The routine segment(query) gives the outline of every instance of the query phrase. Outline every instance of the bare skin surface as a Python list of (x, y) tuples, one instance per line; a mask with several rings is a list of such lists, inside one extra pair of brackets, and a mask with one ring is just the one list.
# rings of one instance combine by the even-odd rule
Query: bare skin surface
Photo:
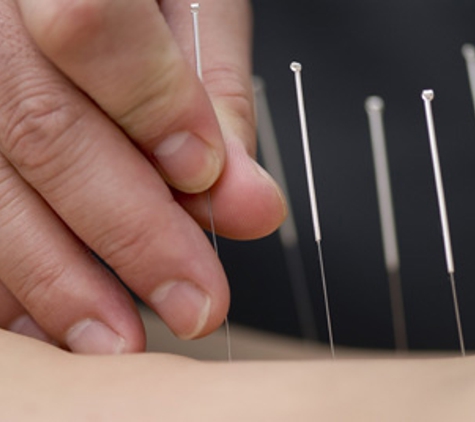
[(2, 331), (0, 335), (0, 365), (3, 381), (0, 385), (1, 410), (0, 419), (11, 421), (33, 420), (38, 421), (180, 421), (188, 420), (205, 421), (335, 421), (471, 421), (475, 412), (475, 405), (473, 401), (475, 362), (473, 358), (466, 359), (335, 361), (204, 363), (172, 355), (142, 354), (115, 356), (91, 356), (73, 355), (37, 341)]

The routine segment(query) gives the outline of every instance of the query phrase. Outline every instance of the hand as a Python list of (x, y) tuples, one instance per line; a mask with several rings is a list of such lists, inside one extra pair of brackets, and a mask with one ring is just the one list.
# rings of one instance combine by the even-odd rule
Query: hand
[(185, 339), (205, 335), (220, 325), (227, 312), (229, 296), (225, 275), (213, 250), (199, 226), (209, 225), (204, 191), (211, 188), (216, 228), (220, 234), (235, 238), (255, 238), (273, 231), (285, 217), (285, 203), (278, 188), (250, 157), (255, 147), (249, 56), (249, 12), (246, 0), (202, 1), (201, 24), (205, 90), (193, 71), (190, 6), (173, 0), (162, 0), (159, 8), (154, 0), (0, 0), (0, 129), (0, 261), (1, 299), (0, 326), (56, 342), (76, 352), (113, 353), (143, 350), (145, 340), (140, 318), (130, 297), (113, 276), (100, 265), (88, 250), (92, 249), (110, 265), (122, 280), (160, 315), (176, 334)]

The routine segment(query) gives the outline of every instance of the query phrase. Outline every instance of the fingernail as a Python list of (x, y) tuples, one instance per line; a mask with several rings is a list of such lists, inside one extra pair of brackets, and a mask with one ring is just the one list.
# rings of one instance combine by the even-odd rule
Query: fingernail
[(103, 323), (93, 319), (85, 319), (72, 327), (68, 332), (66, 336), (66, 343), (71, 350), (76, 353), (95, 354), (119, 354), (123, 352), (125, 348), (125, 340)]
[(196, 193), (205, 191), (216, 181), (219, 176), (221, 169), (221, 163), (217, 152), (203, 140), (196, 136), (188, 132), (180, 132), (171, 135), (162, 141), (155, 149), (154, 154), (165, 177), (172, 186), (187, 193)]
[(155, 310), (161, 317), (176, 336), (184, 340), (192, 339), (198, 336), (206, 325), (210, 313), (211, 303), (210, 297), (191, 283), (184, 281), (169, 281), (156, 289), (150, 296), (150, 301)]
[(9, 327), (9, 331), (19, 334), (23, 335), (43, 341), (52, 344), (56, 344), (49, 335), (45, 333), (41, 327), (28, 315), (24, 314), (16, 319), (11, 323)]
[(282, 190), (275, 180), (271, 177), (269, 173), (260, 166), (256, 161), (251, 159), (257, 172), (274, 191), (278, 196), (282, 204), (283, 214), (285, 217), (288, 212), (287, 201), (284, 194)]

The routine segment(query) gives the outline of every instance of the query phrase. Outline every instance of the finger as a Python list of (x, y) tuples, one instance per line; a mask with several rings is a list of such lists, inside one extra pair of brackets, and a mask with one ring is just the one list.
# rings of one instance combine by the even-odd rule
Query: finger
[(29, 188), (4, 159), (0, 156), (0, 251), (0, 277), (21, 304), (14, 300), (5, 288), (0, 292), (7, 302), (8, 308), (3, 301), (3, 310), (0, 316), (0, 324), (6, 323), (10, 330), (43, 339), (49, 339), (46, 333), (75, 352), (101, 353), (115, 353), (141, 350), (144, 346), (144, 337), (140, 319), (129, 296), (106, 271), (97, 263), (89, 252), (75, 239), (35, 192)]
[[(227, 149), (227, 165), (217, 185), (212, 189), (213, 207), (216, 228), (220, 234), (235, 238), (254, 238), (263, 236), (275, 230), (286, 217), (286, 201), (280, 189), (272, 179), (253, 159), (256, 150), (255, 127), (255, 119), (251, 73), (251, 12), (248, 0), (200, 0), (200, 35), (202, 47), (203, 77), (205, 87), (211, 99), (218, 116)], [(194, 57), (192, 31), (183, 29), (190, 27), (190, 15), (188, 2), (179, 2), (172, 0), (163, 0), (161, 3), (163, 12), (177, 41), (185, 54), (191, 61)], [(206, 197), (200, 196), (177, 195), (178, 200), (204, 226), (208, 225)]]
[[(32, 47), (14, 44), (4, 49), (0, 61), (0, 95), (3, 99), (0, 109), (0, 127), (6, 128), (0, 135), (0, 149), (21, 175), (47, 202), (74, 233), (109, 264), (126, 284), (159, 313), (172, 330), (183, 338), (192, 338), (207, 334), (219, 326), (227, 313), (229, 296), (225, 275), (217, 257), (202, 231), (190, 217), (173, 199), (167, 186), (151, 165), (126, 137), (92, 102), (73, 87)], [(76, 294), (90, 295), (90, 289), (83, 289), (79, 283)], [(113, 320), (114, 313), (109, 310), (109, 317)], [(68, 313), (67, 306), (63, 305), (63, 312)], [(94, 307), (101, 308), (99, 299)]]
[(1, 281), (0, 284), (0, 327), (4, 327), (13, 332), (37, 339), (48, 343), (55, 344), (51, 338), (36, 322), (27, 312), (19, 302), (5, 286)]
[[(242, 142), (235, 139), (230, 139), (225, 143), (228, 157), (226, 166), (219, 180), (211, 189), (214, 223), (217, 233), (230, 238), (241, 239), (254, 239), (270, 234), (281, 224), (286, 215), (286, 204), (284, 196), (269, 175), (248, 154)], [(210, 229), (210, 220), (208, 206), (208, 199), (206, 194), (192, 195), (176, 192), (175, 198), (198, 222), (201, 226)]]
[(154, 0), (43, 0), (19, 0), (26, 25), (43, 52), (108, 113), (149, 155), (154, 157), (163, 175), (169, 183), (178, 189), (188, 192), (203, 192), (215, 182), (222, 170), (225, 155), (220, 130), (210, 102), (192, 67), (185, 61), (168, 28)]
[[(248, 0), (222, 0), (218, 2), (211, 0), (201, 0), (199, 17), (202, 61), (203, 71), (203, 82), (216, 110), (220, 117), (220, 122), (223, 130), (227, 130), (239, 138), (250, 154), (254, 155), (256, 151), (255, 134), (255, 117), (253, 101), (251, 47), (252, 40), (251, 13), (250, 5)], [(184, 28), (191, 29), (190, 6), (188, 2), (177, 2), (173, 0), (161, 0), (161, 7), (175, 39), (190, 62), (194, 60), (194, 45), (193, 32)]]

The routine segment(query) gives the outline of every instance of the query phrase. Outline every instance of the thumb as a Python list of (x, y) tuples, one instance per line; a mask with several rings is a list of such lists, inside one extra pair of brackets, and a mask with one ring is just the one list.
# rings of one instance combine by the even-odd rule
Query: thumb
[[(217, 232), (228, 237), (240, 239), (250, 239), (264, 236), (275, 230), (285, 218), (287, 213), (286, 202), (281, 190), (271, 178), (254, 160), (256, 152), (255, 118), (251, 72), (251, 8), (248, 0), (200, 0), (200, 34), (202, 46), (203, 82), (212, 102), (220, 123), (227, 151), (227, 163), (219, 180), (212, 188), (214, 219)], [(192, 31), (182, 31), (189, 23), (189, 4), (172, 0), (162, 0), (161, 4), (162, 10), (179, 45), (188, 57), (193, 57), (193, 46)], [(202, 195), (175, 195), (181, 204), (202, 226), (207, 226), (209, 220), (206, 198)]]

